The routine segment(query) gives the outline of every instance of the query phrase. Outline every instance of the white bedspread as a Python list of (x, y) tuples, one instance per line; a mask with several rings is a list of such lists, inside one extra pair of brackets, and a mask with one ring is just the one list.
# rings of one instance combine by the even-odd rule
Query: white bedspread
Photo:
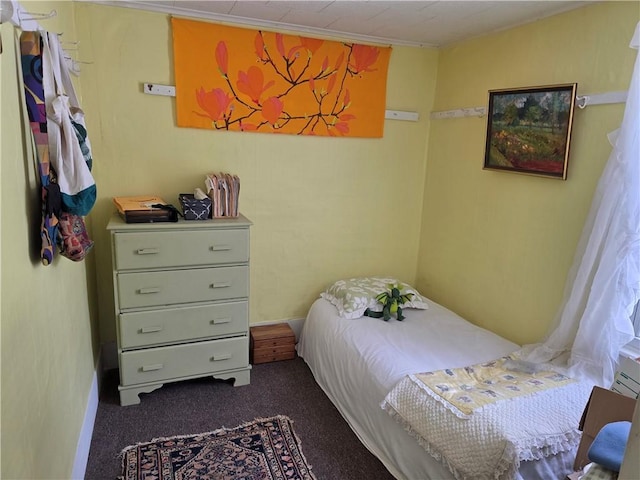
[[(335, 307), (325, 300), (319, 299), (310, 308), (298, 345), (298, 352), (308, 364), (316, 380), (367, 448), (379, 458), (396, 478), (411, 480), (444, 480), (454, 478), (450, 471), (421, 447), (380, 405), (395, 385), (407, 375), (414, 373), (466, 366), (472, 364), (492, 360), (518, 349), (518, 345), (471, 324), (438, 304), (429, 300), (429, 310), (404, 310), (407, 318), (402, 322), (393, 319), (388, 322), (368, 317), (350, 320), (340, 318)], [(561, 480), (570, 470), (576, 452), (570, 452), (548, 457), (543, 461), (526, 461), (522, 463), (516, 478), (532, 479)]]
[(382, 406), (407, 429), (430, 454), (447, 466), (457, 479), (491, 480), (496, 479), (514, 479), (521, 462), (527, 460), (540, 460), (547, 456), (573, 450), (579, 443), (581, 436), (578, 426), (582, 412), (591, 392), (592, 385), (578, 382), (520, 397), (499, 401), (476, 410), (466, 418), (460, 418), (448, 408), (414, 376), (410, 375), (401, 380), (385, 399)]

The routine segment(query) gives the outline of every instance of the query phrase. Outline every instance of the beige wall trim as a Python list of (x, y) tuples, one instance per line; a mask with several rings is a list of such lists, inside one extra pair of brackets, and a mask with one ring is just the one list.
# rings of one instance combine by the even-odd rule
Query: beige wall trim
[(89, 394), (83, 422), (79, 437), (73, 466), (72, 475), (73, 480), (80, 479), (84, 479), (87, 465), (90, 447), (99, 400), (98, 374), (98, 370), (94, 371), (91, 387)]

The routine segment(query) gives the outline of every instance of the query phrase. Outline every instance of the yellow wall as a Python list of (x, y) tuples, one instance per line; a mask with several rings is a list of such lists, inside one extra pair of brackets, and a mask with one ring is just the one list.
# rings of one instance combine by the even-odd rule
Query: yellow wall
[[(16, 67), (14, 28), (6, 22), (0, 27), (4, 50), (0, 57), (1, 146), (0, 215), (2, 227), (1, 236), (1, 373), (2, 463), (0, 476), (7, 479), (70, 478), (80, 430), (94, 371), (94, 362), (89, 285), (94, 274), (90, 261), (76, 264), (59, 256), (51, 266), (43, 267), (39, 261), (39, 195), (33, 163), (25, 149)], [(30, 11), (47, 12), (55, 8), (58, 14), (55, 19), (47, 20), (47, 26), (54, 32), (64, 32), (64, 39), (75, 40), (72, 4), (68, 2), (29, 2)]]
[[(476, 118), (428, 121), (429, 111), (486, 104), (488, 89), (578, 81), (580, 94), (627, 89), (635, 53), (626, 47), (639, 17), (637, 3), (603, 3), (437, 51), (431, 49), (393, 48), (389, 73), (387, 107), (420, 112), (419, 123), (386, 121), (384, 139), (336, 139), (219, 132), (176, 128), (173, 99), (142, 94), (142, 82), (173, 84), (169, 21), (166, 15), (83, 3), (29, 2), (29, 9), (46, 12), (55, 7), (59, 16), (46, 22), (49, 30), (65, 32), (65, 40), (80, 40), (79, 60), (94, 62), (85, 66), (80, 80), (94, 154), (99, 200), (90, 217), (96, 248), (86, 263), (76, 264), (61, 258), (45, 269), (38, 262), (36, 181), (22, 135), (12, 26), (1, 25), (5, 52), (0, 56), (1, 122), (1, 260), (2, 478), (69, 478), (94, 366), (92, 343), (99, 335), (93, 312), (100, 308), (100, 341), (114, 340), (110, 255), (105, 226), (112, 211), (111, 196), (156, 193), (175, 203), (177, 194), (201, 185), (206, 172), (228, 170), (242, 178), (241, 211), (252, 220), (251, 322), (302, 317), (323, 286), (342, 276), (385, 273), (415, 282), (424, 293), (478, 323), (521, 343), (541, 338), (558, 307), (566, 275), (598, 179), (609, 152), (605, 134), (619, 125), (623, 106), (594, 106), (576, 113), (568, 182), (481, 170), (486, 120)], [(97, 277), (98, 301), (93, 296)]]
[[(476, 323), (520, 343), (535, 342), (543, 337), (554, 317), (562, 297), (565, 281), (596, 185), (610, 151), (606, 134), (620, 125), (624, 105), (590, 106), (583, 110), (576, 109), (567, 181), (482, 170), (486, 124), (486, 118), (472, 118), (435, 120), (431, 124), (419, 259), (418, 288), (427, 295)], [(628, 47), (640, 15), (638, 2), (604, 2), (493, 35), (469, 41), (440, 50), (435, 111), (487, 105), (488, 90), (515, 87), (578, 82), (578, 94), (624, 90), (628, 88), (636, 52)]]
[(99, 200), (92, 216), (96, 232), (102, 341), (114, 340), (110, 254), (105, 227), (113, 211), (112, 196), (156, 193), (176, 204), (178, 194), (202, 187), (206, 173), (223, 170), (238, 174), (241, 179), (240, 210), (254, 223), (251, 232), (251, 323), (304, 317), (309, 306), (325, 286), (343, 275), (392, 274), (412, 282), (415, 278), (424, 181), (426, 141), (435, 86), (437, 50), (395, 47), (391, 55), (386, 106), (393, 109), (419, 111), (420, 122), (386, 121), (384, 139), (344, 139), (211, 131), (176, 127), (174, 99), (143, 94), (141, 83), (174, 84), (170, 29), (168, 15), (82, 3), (75, 6), (83, 59), (95, 62), (85, 68), (81, 79), (85, 95), (83, 103), (96, 136), (91, 137), (96, 160), (95, 170), (99, 183)]

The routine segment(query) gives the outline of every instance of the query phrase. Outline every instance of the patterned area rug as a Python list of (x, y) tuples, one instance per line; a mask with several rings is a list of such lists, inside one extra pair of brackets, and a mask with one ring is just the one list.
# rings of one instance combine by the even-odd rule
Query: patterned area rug
[(224, 428), (208, 433), (155, 439), (150, 442), (129, 446), (122, 451), (123, 461), (122, 467), (123, 475), (119, 479), (130, 480), (295, 480), (316, 480), (302, 453), (300, 443), (293, 429), (291, 420), (285, 416), (276, 416), (270, 418), (258, 419), (231, 429)]

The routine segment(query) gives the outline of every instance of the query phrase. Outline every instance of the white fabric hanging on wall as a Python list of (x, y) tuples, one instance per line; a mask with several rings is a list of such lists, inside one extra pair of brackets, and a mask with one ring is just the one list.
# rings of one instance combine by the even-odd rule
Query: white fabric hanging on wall
[[(637, 55), (621, 129), (609, 135), (613, 148), (598, 185), (567, 282), (564, 299), (557, 318), (557, 326), (542, 344), (524, 347), (525, 360), (535, 362), (551, 362), (573, 376), (589, 379), (605, 388), (609, 388), (613, 381), (620, 348), (634, 339), (634, 328), (630, 317), (640, 296), (640, 89), (640, 59)], [(640, 41), (640, 22), (629, 47), (638, 49)]]
[[(88, 214), (96, 201), (96, 186), (91, 171), (91, 161), (90, 144), (86, 134), (84, 114), (80, 107), (70, 78), (62, 49), (57, 35), (42, 31), (43, 86), (46, 106), (48, 135), (50, 151), (50, 161), (55, 171), (62, 198), (63, 211), (73, 214), (83, 216)], [(81, 144), (76, 125), (81, 127), (85, 135)]]

